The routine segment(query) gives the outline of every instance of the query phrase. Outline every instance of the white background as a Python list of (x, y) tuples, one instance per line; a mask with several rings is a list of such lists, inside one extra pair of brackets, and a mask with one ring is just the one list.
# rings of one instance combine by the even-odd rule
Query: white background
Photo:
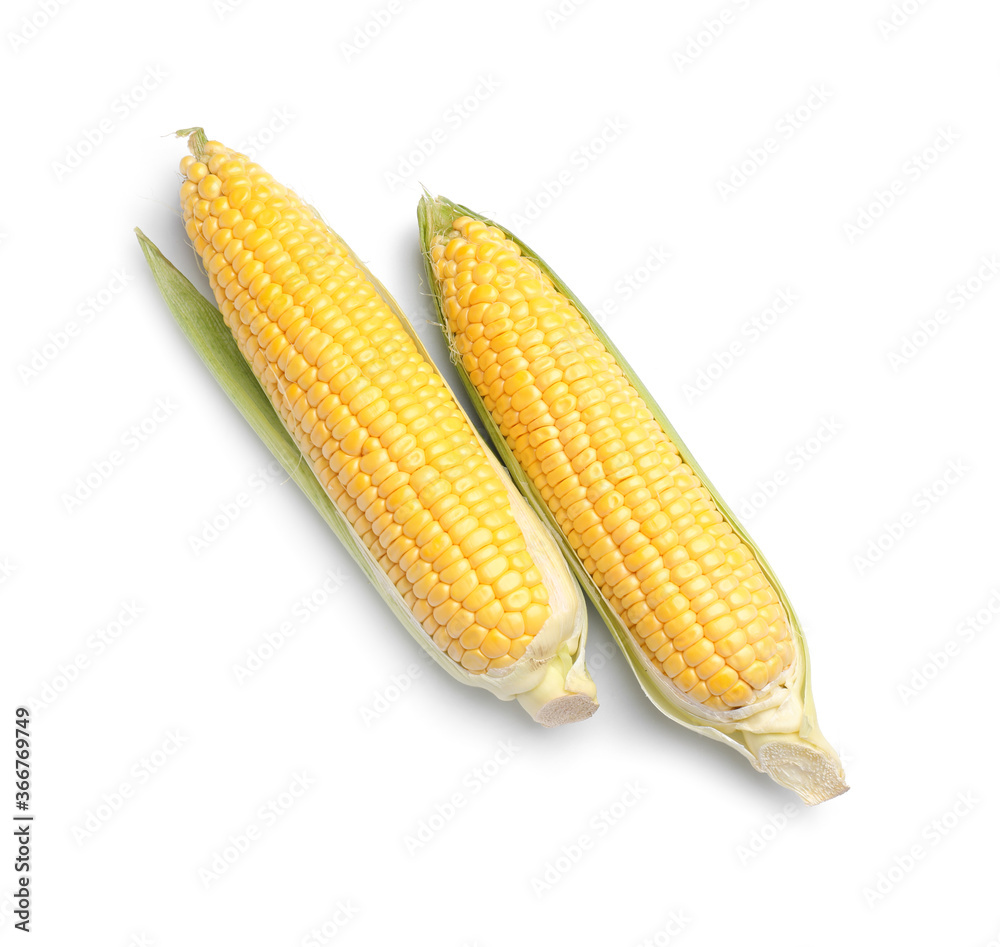
[[(14, 706), (33, 705), (33, 923), (35, 943), (536, 945), (988, 943), (1000, 935), (996, 903), (998, 582), (997, 309), (997, 257), (999, 10), (985, 0), (896, 4), (885, 2), (590, 2), (562, 7), (413, 0), (367, 3), (62, 0), (54, 16), (19, 0), (3, 11), (4, 195), (0, 213), (3, 319), (2, 694), (12, 752)], [(619, 306), (602, 321), (732, 506), (758, 502), (747, 522), (806, 622), (820, 723), (844, 757), (852, 792), (809, 810), (730, 751), (662, 718), (643, 696), (599, 619), (591, 613), (590, 661), (603, 707), (589, 722), (546, 732), (514, 706), (461, 686), (425, 661), (291, 482), (252, 487), (269, 458), (175, 328), (145, 268), (131, 229), (138, 225), (207, 292), (179, 220), (177, 164), (186, 147), (167, 133), (193, 124), (255, 156), (320, 209), (396, 295), (435, 352), (443, 353), (423, 285), (414, 214), (420, 183), (515, 227), (594, 310)], [(21, 942), (11, 917), (12, 839), (0, 860), (0, 944)], [(295, 633), (247, 681), (234, 672), (286, 622)], [(121, 460), (82, 503), (65, 500), (116, 449)], [(301, 610), (329, 570), (342, 570), (343, 584), (313, 615)], [(761, 334), (752, 324), (783, 289), (796, 301)], [(199, 555), (191, 543), (216, 516), (225, 528)], [(440, 828), (415, 852), (406, 843), (424, 824)], [(116, 617), (127, 602), (141, 613), (116, 636)], [(671, 256), (657, 272), (640, 269), (656, 248)], [(226, 507), (246, 491), (251, 502), (226, 523)], [(0, 814), (14, 811), (10, 766)], [(437, 813), (456, 793), (461, 804), (447, 820)], [(233, 842), (257, 834), (237, 859)]]

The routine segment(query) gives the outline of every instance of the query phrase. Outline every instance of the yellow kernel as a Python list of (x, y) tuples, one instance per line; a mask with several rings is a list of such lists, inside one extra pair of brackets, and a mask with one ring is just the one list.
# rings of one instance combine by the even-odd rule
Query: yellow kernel
[(699, 665), (708, 658), (715, 653), (713, 643), (704, 638), (701, 638), (692, 645), (684, 650), (685, 661), (692, 667)]
[(528, 588), (522, 587), (506, 595), (500, 600), (502, 605), (506, 611), (515, 612), (520, 612), (527, 608), (531, 603), (531, 592)]
[(207, 200), (213, 200), (219, 197), (222, 192), (222, 182), (215, 174), (208, 174), (202, 177), (198, 184), (198, 192), (201, 197)]
[(669, 636), (674, 638), (696, 622), (696, 614), (689, 609), (680, 615), (663, 624)]
[(699, 681), (689, 692), (688, 697), (692, 700), (705, 705), (711, 696), (707, 686), (704, 681)]
[(489, 530), (481, 527), (472, 529), (460, 542), (461, 551), (464, 556), (468, 557), (491, 542), (494, 534)]
[[(703, 625), (704, 633), (705, 637), (714, 642), (718, 641), (737, 629), (736, 621), (731, 614), (726, 613), (707, 621), (703, 621), (699, 612), (699, 620)], [(719, 602), (718, 605), (725, 607), (723, 602)]]
[(673, 678), (674, 684), (681, 690), (686, 693), (690, 691), (700, 682), (694, 667), (688, 667)]
[(778, 649), (777, 644), (771, 636), (766, 636), (753, 644), (754, 651), (757, 658), (762, 661), (766, 661), (776, 654)]
[(498, 293), (495, 287), (487, 283), (488, 284), (476, 285), (468, 296), (467, 301), (469, 306), (485, 303), (493, 303), (497, 301)]
[(665, 623), (685, 612), (689, 607), (689, 602), (685, 595), (677, 593), (667, 598), (658, 605), (655, 606), (655, 613), (658, 620)]
[(731, 708), (738, 708), (747, 704), (751, 698), (752, 693), (747, 684), (742, 681), (738, 681), (722, 694), (722, 699), (727, 706)]
[[(671, 640), (674, 648), (679, 651), (683, 651), (695, 643), (703, 638), (703, 632), (701, 626), (695, 622), (676, 635), (673, 635)], [(668, 634), (670, 634), (670, 623), (668, 622), (664, 627)]]
[(783, 668), (783, 664), (781, 656), (777, 654), (765, 661), (769, 683), (775, 681), (779, 676)]
[(750, 665), (739, 672), (741, 678), (755, 690), (759, 690), (766, 686), (768, 682), (768, 671), (766, 665), (761, 660), (754, 660)]
[(506, 612), (498, 624), (496, 630), (511, 639), (515, 639), (526, 633), (526, 628), (524, 618), (522, 612)]
[(744, 586), (738, 586), (726, 596), (726, 600), (734, 612), (739, 609), (748, 605), (751, 603), (751, 596), (749, 591)]
[(493, 583), (494, 592), (498, 598), (502, 598), (507, 595), (513, 592), (522, 586), (523, 582), (521, 574), (515, 571), (510, 571), (501, 576), (498, 580)]
[(742, 629), (736, 629), (721, 639), (716, 642), (716, 652), (726, 658), (730, 658), (746, 646), (747, 642), (747, 637), (745, 633)]
[[(551, 615), (551, 610), (549, 606), (537, 603), (528, 606), (523, 612), (526, 630), (526, 635), (532, 636), (538, 633)], [(523, 642), (524, 637), (515, 640)]]
[(487, 630), (474, 623), (469, 625), (459, 637), (459, 642), (464, 649), (471, 650), (478, 649), (487, 635)]
[(508, 569), (509, 565), (506, 556), (502, 555), (498, 555), (485, 563), (477, 569), (478, 576), (481, 582), (487, 585), (491, 585), (499, 579)]
[(494, 629), (502, 618), (505, 610), (499, 601), (495, 600), (480, 608), (475, 614), (476, 621), (484, 627), (488, 629)]
[(444, 624), (450, 637), (460, 639), (466, 630), (474, 624), (474, 616), (453, 600), (450, 600), (434, 609), (434, 618), (440, 624)]
[[(467, 651), (461, 655), (460, 660), (461, 665), (470, 671), (477, 672), (485, 670), (489, 663), (488, 661), (479, 650)], [(449, 648), (449, 655), (452, 656), (451, 648)]]
[(697, 675), (704, 681), (711, 677), (720, 671), (726, 666), (723, 658), (716, 654), (712, 654), (696, 667)]
[(487, 658), (498, 658), (504, 656), (510, 651), (512, 642), (510, 638), (495, 628), (487, 633), (484, 637), (479, 649)]
[(472, 277), (475, 283), (482, 285), (492, 282), (497, 274), (497, 268), (489, 262), (481, 262), (474, 266), (472, 270)]

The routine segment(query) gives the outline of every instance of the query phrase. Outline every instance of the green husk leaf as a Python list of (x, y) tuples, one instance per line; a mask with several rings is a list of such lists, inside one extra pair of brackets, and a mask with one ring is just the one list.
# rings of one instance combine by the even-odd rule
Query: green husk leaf
[(786, 610), (797, 644), (797, 659), (794, 676), (786, 684), (787, 693), (779, 706), (767, 708), (737, 719), (723, 719), (723, 714), (711, 719), (695, 712), (679, 700), (667, 677), (649, 667), (623, 621), (607, 602), (562, 532), (550, 510), (518, 462), (458, 358), (452, 357), (478, 416), (517, 485), (540, 517), (550, 524), (571, 567), (625, 655), (646, 695), (662, 713), (688, 728), (733, 747), (757, 768), (796, 793), (811, 806), (847, 791), (841, 760), (818, 728), (811, 689), (807, 647), (798, 616), (764, 556), (696, 461), (657, 403), (620, 352), (581, 301), (536, 252), (505, 227), (464, 206), (442, 197), (433, 197), (425, 191), (417, 211), (426, 275), (442, 330), (455, 352), (443, 308), (441, 289), (433, 272), (430, 250), (434, 237), (451, 232), (454, 219), (466, 215), (502, 230), (520, 249), (523, 256), (535, 262), (559, 292), (572, 302), (591, 329), (617, 361), (621, 369), (675, 445), (684, 461), (694, 470), (736, 532), (753, 553)]
[[(319, 482), (239, 349), (221, 314), (139, 229), (135, 230), (142, 252), (173, 317), (207, 368), (259, 437), (313, 505), (402, 624), (433, 660), (456, 680), (490, 690), (503, 700), (516, 699), (534, 719), (547, 727), (584, 719), (597, 710), (596, 689), (585, 665), (586, 619), (582, 597), (576, 605), (576, 634), (561, 645), (550, 661), (533, 670), (532, 686), (518, 692), (515, 678), (471, 673), (460, 667), (433, 644), (410, 612), (399, 593)], [(382, 284), (355, 257), (354, 262), (362, 269), (395, 313), (425, 359), (431, 361), (425, 347)], [(564, 583), (570, 594), (579, 599), (579, 593), (567, 572)], [(497, 463), (498, 472), (507, 479)]]

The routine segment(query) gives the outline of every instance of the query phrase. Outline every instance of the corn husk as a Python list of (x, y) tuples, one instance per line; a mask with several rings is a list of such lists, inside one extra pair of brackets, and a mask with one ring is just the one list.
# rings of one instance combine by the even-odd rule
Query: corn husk
[(796, 642), (796, 658), (785, 679), (770, 700), (731, 712), (717, 712), (694, 704), (644, 655), (628, 629), (588, 573), (534, 485), (519, 464), (457, 356), (455, 363), (475, 410), (515, 482), (540, 517), (544, 518), (558, 537), (563, 552), (587, 594), (607, 624), (647, 696), (662, 713), (686, 727), (732, 747), (778, 783), (796, 792), (808, 804), (816, 804), (846, 791), (843, 769), (837, 754), (818, 729), (810, 682), (808, 653), (800, 621), (763, 555), (698, 465), (659, 406), (583, 303), (535, 252), (503, 226), (466, 207), (425, 193), (418, 206), (418, 221), (428, 283), (436, 305), (438, 318), (454, 353), (454, 346), (443, 310), (442, 290), (433, 272), (430, 251), (434, 237), (450, 234), (453, 220), (466, 215), (500, 230), (520, 248), (523, 256), (535, 262), (559, 292), (572, 302), (596, 336), (616, 359), (623, 372), (688, 464), (713, 496), (721, 512), (754, 555), (786, 611)]
[[(509, 490), (514, 517), (523, 530), (528, 549), (545, 578), (554, 615), (516, 663), (504, 669), (474, 675), (439, 650), (411, 613), (398, 591), (320, 483), (238, 348), (220, 312), (166, 258), (137, 227), (139, 243), (156, 283), (177, 323), (220, 386), (274, 456), (301, 489), (401, 623), (439, 666), (459, 682), (488, 690), (502, 700), (517, 700), (536, 721), (547, 727), (584, 719), (597, 710), (596, 689), (585, 665), (586, 605), (548, 529), (540, 522), (485, 444), (483, 448)], [(406, 329), (424, 358), (431, 361), (423, 345), (385, 288), (365, 268), (365, 272)]]

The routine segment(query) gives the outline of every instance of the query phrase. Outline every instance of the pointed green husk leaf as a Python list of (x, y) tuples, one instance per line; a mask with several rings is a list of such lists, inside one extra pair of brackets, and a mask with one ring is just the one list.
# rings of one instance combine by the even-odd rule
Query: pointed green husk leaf
[[(550, 524), (569, 563), (625, 655), (646, 695), (661, 712), (688, 728), (731, 746), (780, 784), (795, 791), (810, 806), (834, 797), (848, 790), (839, 756), (818, 729), (810, 682), (807, 647), (798, 618), (786, 594), (763, 555), (693, 457), (657, 403), (601, 327), (578, 298), (537, 253), (505, 227), (464, 206), (425, 192), (418, 205), (417, 215), (427, 281), (433, 297), (438, 319), (453, 351), (453, 361), (479, 417), (515, 482), (538, 514)], [(547, 276), (559, 292), (569, 299), (618, 363), (623, 372), (677, 448), (682, 458), (696, 473), (734, 529), (751, 550), (785, 607), (798, 645), (794, 676), (786, 683), (786, 693), (780, 704), (737, 719), (721, 714), (710, 717), (694, 712), (663, 674), (655, 670), (643, 656), (623, 621), (608, 603), (558, 526), (557, 521), (520, 465), (457, 357), (443, 310), (441, 288), (433, 272), (430, 250), (434, 238), (450, 233), (454, 219), (466, 215), (502, 230)]]
[[(399, 593), (321, 485), (238, 348), (220, 313), (139, 229), (135, 228), (140, 247), (161, 293), (177, 323), (222, 389), (332, 530), (402, 624), (438, 665), (460, 682), (485, 688), (504, 700), (515, 699), (538, 722), (547, 727), (588, 718), (597, 709), (596, 690), (585, 664), (586, 612), (575, 585), (567, 572), (563, 583), (575, 604), (575, 634), (561, 645), (551, 659), (534, 672), (538, 682), (520, 692), (513, 674), (508, 679), (470, 673), (439, 651), (413, 617)], [(430, 362), (428, 352), (384, 286), (355, 257), (355, 261), (391, 307), (425, 359)], [(552, 559), (559, 558), (554, 547)]]

